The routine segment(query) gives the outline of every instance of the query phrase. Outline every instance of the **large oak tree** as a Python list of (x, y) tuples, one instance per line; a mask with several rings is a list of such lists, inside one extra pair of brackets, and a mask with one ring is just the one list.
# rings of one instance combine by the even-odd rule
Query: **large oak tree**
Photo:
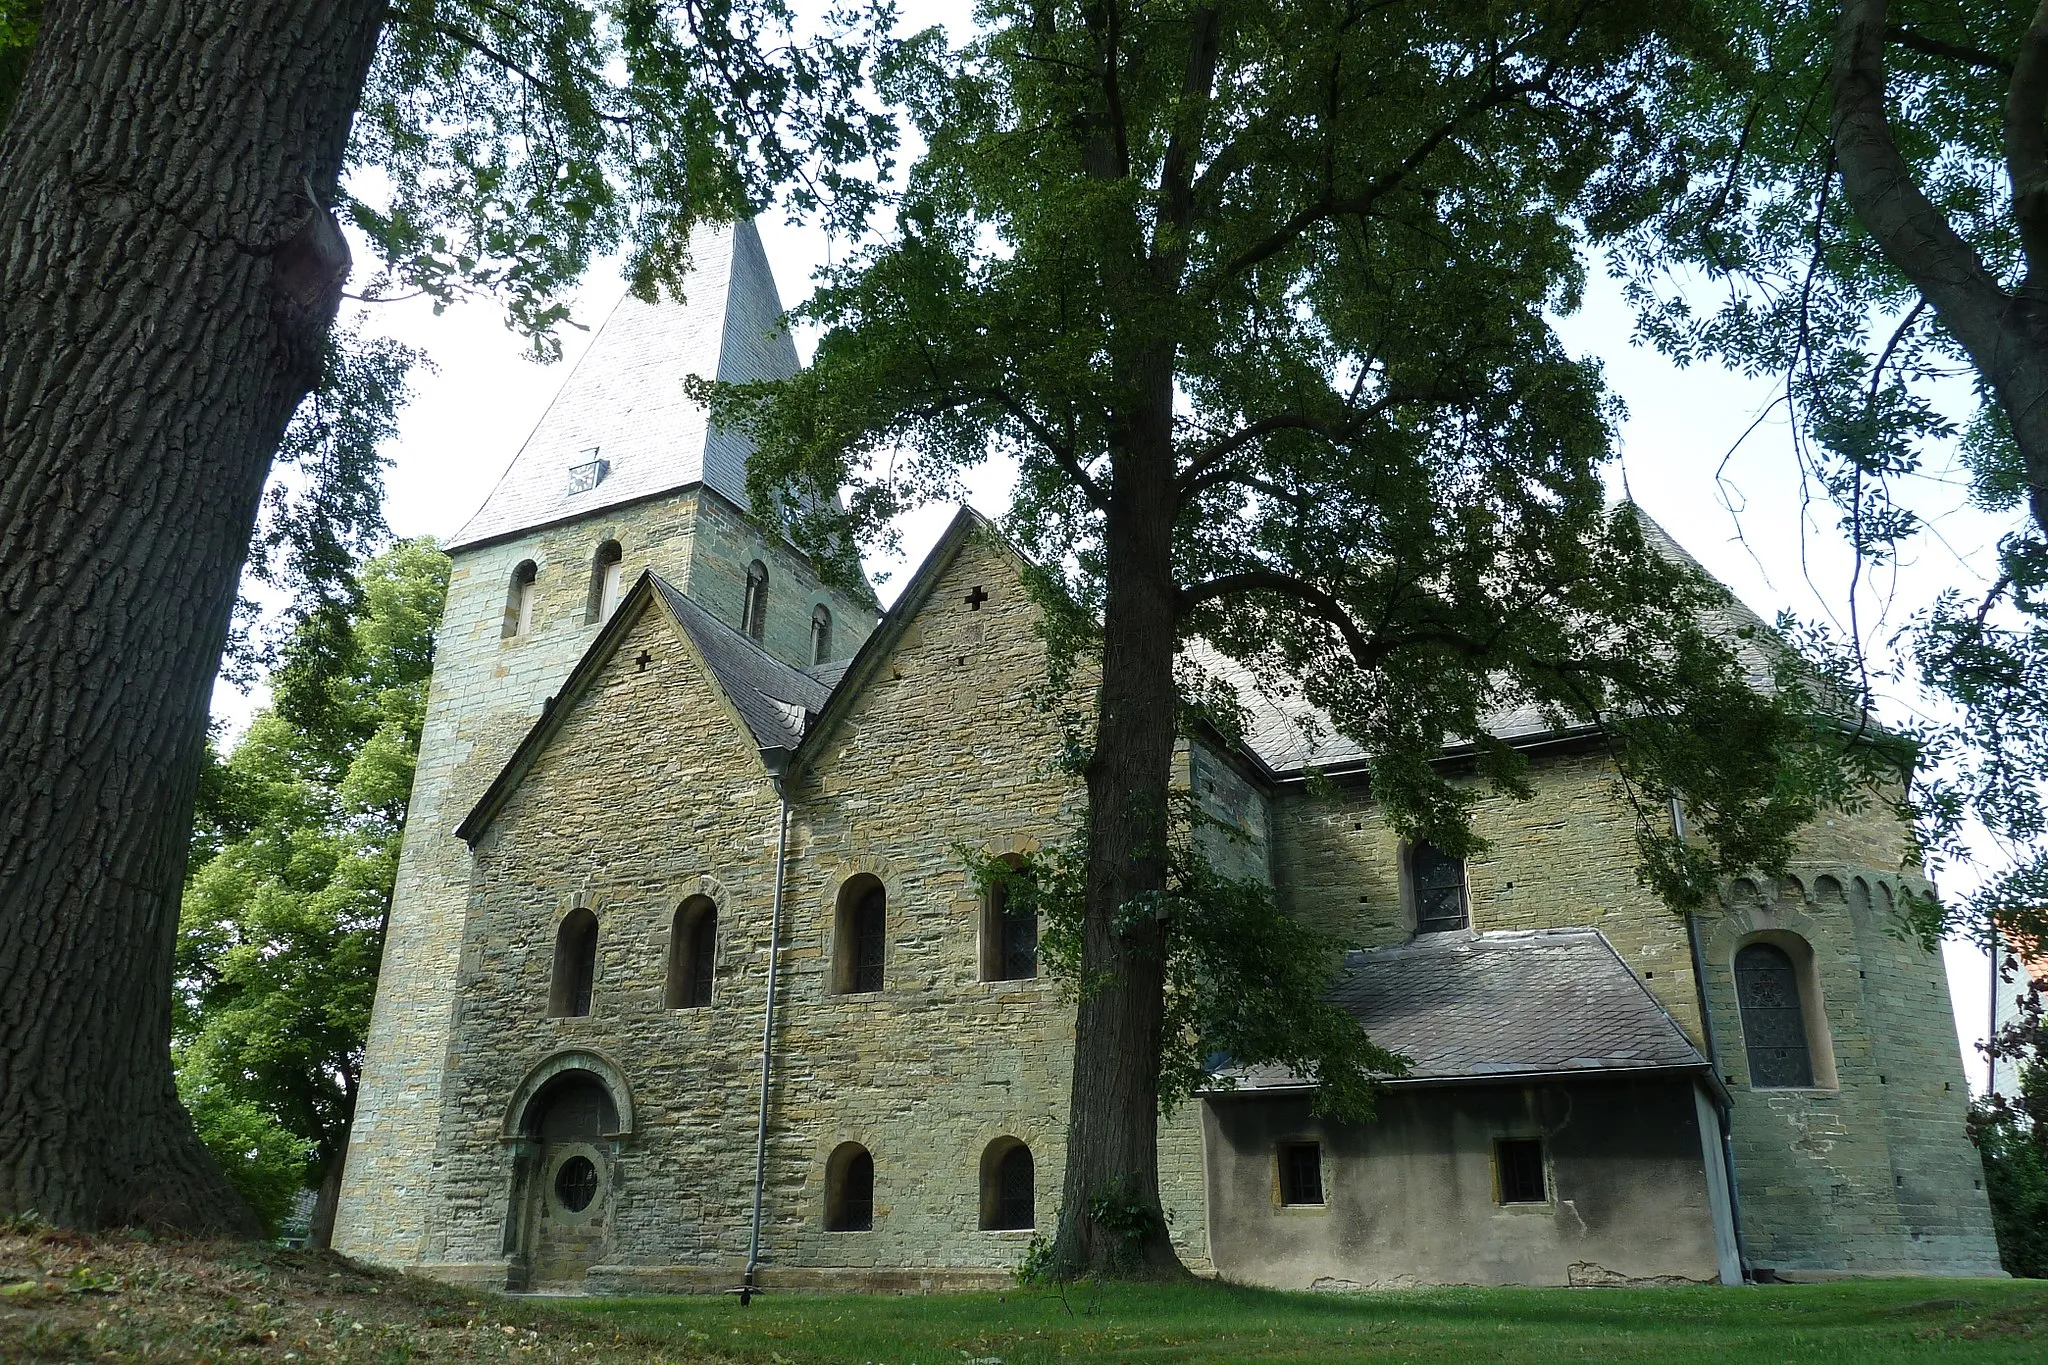
[[(1722, 870), (1783, 859), (1789, 834), (1841, 781), (1826, 746), (1809, 745), (1800, 688), (1753, 687), (1774, 672), (1769, 649), (1709, 629), (1723, 599), (1695, 570), (1651, 546), (1634, 511), (1603, 504), (1611, 413), (1596, 366), (1565, 354), (1547, 319), (1576, 301), (1582, 233), (1640, 222), (1660, 190), (1631, 173), (1648, 149), (1637, 96), (1672, 58), (1645, 5), (1591, 1), (1475, 5), (1414, 0), (995, 0), (961, 48), (928, 34), (891, 73), (927, 149), (911, 170), (893, 233), (837, 270), (805, 311), (826, 328), (813, 367), (786, 382), (718, 390), (719, 405), (761, 442), (752, 477), (756, 505), (819, 508), (797, 531), (823, 545), (874, 531), (906, 504), (953, 495), (958, 469), (1003, 451), (1021, 471), (1009, 527), (1060, 582), (1044, 595), (1063, 640), (1099, 650), (1100, 681), (1083, 763), (1088, 794), (1070, 1135), (1055, 1260), (1062, 1268), (1172, 1272), (1175, 1261), (1158, 1208), (1156, 1141), (1167, 975), (1181, 927), (1168, 888), (1173, 841), (1170, 764), (1183, 692), (1209, 693), (1181, 648), (1198, 636), (1258, 687), (1303, 694), (1363, 751), (1376, 796), (1402, 830), (1462, 852), (1475, 846), (1463, 818), (1476, 793), (1436, 763), (1448, 735), (1472, 741), (1481, 777), (1527, 795), (1523, 756), (1487, 731), (1507, 707), (1606, 737), (1634, 801), (1645, 877), (1676, 906), (1695, 904)], [(1698, 839), (1672, 837), (1666, 799), (1683, 791)]]
[(566, 290), (596, 253), (623, 249), (643, 293), (680, 282), (692, 223), (751, 212), (775, 184), (794, 178), (803, 202), (829, 207), (846, 185), (835, 168), (887, 129), (863, 115), (857, 93), (869, 30), (797, 43), (779, 0), (235, 0), (54, 1), (0, 11), (0, 405), (0, 980), (0, 1209), (83, 1227), (122, 1220), (231, 1231), (254, 1226), (203, 1151), (175, 1094), (169, 1056), (171, 955), (209, 697), (271, 458), (294, 412), (321, 375), (351, 256), (337, 213), (381, 258), (362, 290), (491, 294), (545, 347)]

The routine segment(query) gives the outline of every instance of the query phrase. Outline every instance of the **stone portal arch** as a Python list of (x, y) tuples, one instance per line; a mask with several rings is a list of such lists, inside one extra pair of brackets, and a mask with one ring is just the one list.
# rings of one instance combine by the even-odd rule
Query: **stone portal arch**
[(598, 1052), (582, 1048), (554, 1054), (528, 1072), (506, 1107), (502, 1136), (512, 1156), (504, 1248), (509, 1260), (508, 1286), (514, 1289), (579, 1282), (591, 1266), (608, 1260), (619, 1181), (619, 1154), (636, 1125), (631, 1093), (620, 1067)]

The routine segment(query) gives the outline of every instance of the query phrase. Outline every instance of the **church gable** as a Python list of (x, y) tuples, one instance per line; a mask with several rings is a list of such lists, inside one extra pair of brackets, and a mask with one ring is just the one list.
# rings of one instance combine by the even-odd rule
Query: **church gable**
[[(600, 802), (614, 798), (621, 775), (674, 768), (680, 754), (716, 754), (725, 774), (755, 783), (765, 777), (761, 748), (794, 747), (807, 703), (823, 705), (823, 689), (779, 688), (800, 694), (795, 702), (780, 702), (745, 684), (781, 674), (803, 677), (741, 641), (731, 650), (716, 636), (733, 634), (653, 574), (642, 577), (456, 832), (475, 847), (498, 820), (531, 801), (521, 794), (555, 770), (588, 765), (586, 750), (599, 749), (622, 767), (593, 781)], [(573, 801), (582, 797), (572, 784), (559, 796)]]

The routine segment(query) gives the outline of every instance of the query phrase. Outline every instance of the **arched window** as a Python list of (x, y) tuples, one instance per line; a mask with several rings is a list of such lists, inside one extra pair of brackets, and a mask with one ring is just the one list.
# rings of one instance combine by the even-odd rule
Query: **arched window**
[(864, 875), (850, 879), (841, 889), (835, 925), (834, 990), (839, 994), (877, 992), (883, 988), (887, 927), (886, 891), (875, 877)]
[(1032, 908), (1014, 904), (1018, 889), (1010, 879), (1023, 877), (1018, 859), (1006, 859), (1008, 875), (992, 881), (984, 901), (980, 943), (981, 979), (987, 981), (1030, 979), (1038, 975), (1038, 916)]
[(523, 636), (531, 632), (536, 593), (537, 565), (533, 560), (524, 560), (513, 569), (509, 585), (502, 632), (504, 638)]
[(1030, 1229), (1035, 1227), (1035, 1170), (1031, 1151), (1021, 1140), (1006, 1136), (993, 1142), (985, 1149), (981, 1162), (980, 1227), (985, 1230), (1010, 1229)]
[(1823, 904), (1841, 904), (1845, 902), (1845, 892), (1842, 884), (1836, 877), (1824, 874), (1815, 879), (1813, 895), (1816, 901)]
[(1849, 905), (1853, 914), (1867, 918), (1872, 910), (1872, 903), (1869, 885), (1862, 877), (1852, 878), (1849, 890)]
[(1813, 1088), (1815, 1075), (1798, 968), (1784, 948), (1773, 942), (1753, 942), (1741, 948), (1735, 956), (1735, 979), (1752, 1086), (1763, 1088)]
[(1447, 854), (1428, 842), (1418, 840), (1409, 849), (1409, 866), (1417, 933), (1431, 933), (1466, 929), (1469, 924), (1464, 861)]
[(712, 1004), (716, 955), (717, 914), (715, 905), (706, 897), (698, 896), (688, 899), (676, 912), (672, 923), (665, 1002), (668, 1008), (701, 1008)]
[(587, 1016), (591, 1008), (598, 939), (598, 921), (588, 908), (577, 908), (565, 917), (558, 930), (553, 966), (549, 1005), (549, 1015), (556, 1017)]
[(621, 592), (622, 570), (622, 549), (617, 541), (608, 539), (599, 545), (594, 554), (585, 617), (585, 624), (594, 624), (607, 620), (616, 606)]
[(832, 619), (830, 609), (822, 603), (814, 607), (811, 626), (811, 649), (814, 665), (828, 662), (832, 657)]
[(521, 1127), (527, 1136), (550, 1142), (592, 1142), (619, 1131), (618, 1109), (605, 1085), (589, 1071), (570, 1069), (551, 1079), (527, 1106)]
[(1788, 875), (1780, 879), (1778, 886), (1778, 897), (1781, 902), (1794, 906), (1802, 905), (1806, 898), (1806, 888), (1797, 876)]
[(874, 1208), (874, 1162), (868, 1151), (858, 1143), (841, 1144), (831, 1155), (827, 1164), (826, 1230), (843, 1232), (871, 1230), (873, 1224)]
[(766, 565), (756, 559), (748, 566), (742, 617), (743, 632), (758, 643), (764, 638), (768, 576)]

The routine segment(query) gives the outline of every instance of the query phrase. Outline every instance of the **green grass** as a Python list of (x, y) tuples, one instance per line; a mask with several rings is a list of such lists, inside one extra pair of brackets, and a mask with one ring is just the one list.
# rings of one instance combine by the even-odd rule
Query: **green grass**
[(647, 1297), (566, 1301), (562, 1306), (675, 1343), (751, 1361), (1024, 1365), (1054, 1361), (1217, 1362), (1440, 1361), (1471, 1365), (1526, 1361), (1836, 1360), (1867, 1361), (1952, 1359), (2048, 1361), (2048, 1282), (1885, 1280), (1810, 1286), (1644, 1289), (1440, 1289), (1348, 1294), (1279, 1293), (1214, 1283), (1069, 1291), (1065, 1299), (1041, 1290), (1020, 1290), (1001, 1295), (865, 1296), (767, 1295), (743, 1309), (734, 1297)]

